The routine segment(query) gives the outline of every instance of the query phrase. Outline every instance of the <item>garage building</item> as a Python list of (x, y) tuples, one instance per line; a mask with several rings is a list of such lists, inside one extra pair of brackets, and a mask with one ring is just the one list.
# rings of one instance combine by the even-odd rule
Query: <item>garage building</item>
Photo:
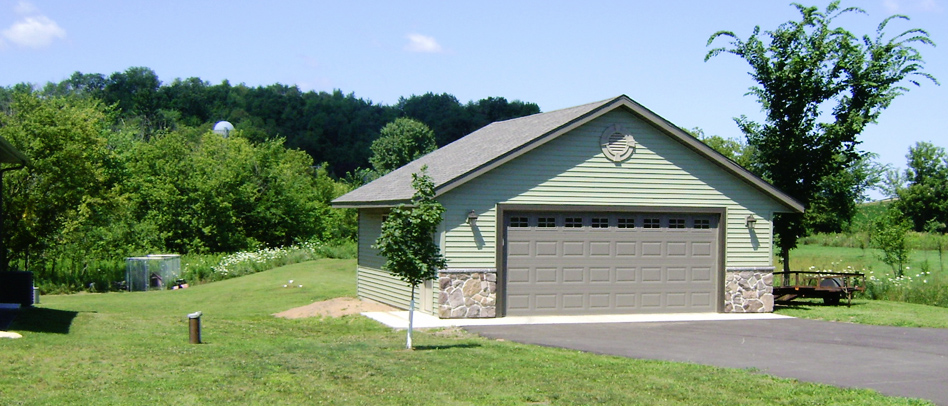
[(372, 246), (380, 233), (383, 217), (392, 206), (411, 201), (411, 175), (426, 165), (436, 187), (437, 200), (447, 208), (435, 239), (449, 263), (436, 280), (425, 283), (418, 298), (420, 310), (446, 318), (643, 313), (766, 312), (773, 311), (773, 214), (803, 212), (801, 204), (625, 95), (598, 102), (491, 124), (335, 200), (334, 206), (359, 209), (358, 294), (362, 297), (407, 309), (411, 288), (382, 269), (384, 260)]

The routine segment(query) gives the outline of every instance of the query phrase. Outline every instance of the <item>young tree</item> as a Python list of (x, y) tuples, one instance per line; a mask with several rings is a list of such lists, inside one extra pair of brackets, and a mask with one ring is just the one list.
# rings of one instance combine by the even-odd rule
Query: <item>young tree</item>
[[(822, 13), (816, 8), (794, 4), (802, 16), (799, 21), (788, 21), (773, 31), (762, 32), (758, 26), (745, 42), (729, 31), (720, 31), (709, 37), (708, 46), (721, 37), (731, 38), (730, 47), (713, 48), (705, 57), (705, 61), (722, 53), (730, 53), (745, 59), (751, 66), (750, 74), (757, 83), (748, 93), (757, 96), (766, 115), (764, 124), (753, 122), (745, 116), (735, 120), (754, 149), (757, 173), (805, 205), (808, 209), (828, 178), (848, 170), (865, 155), (856, 149), (859, 142), (856, 137), (899, 95), (907, 91), (902, 82), (919, 84), (913, 77), (922, 77), (937, 83), (934, 77), (922, 71), (924, 62), (913, 44), (934, 45), (926, 31), (911, 29), (887, 40), (884, 30), (893, 19), (909, 19), (900, 15), (888, 17), (879, 24), (874, 38), (865, 36), (860, 39), (842, 27), (833, 27), (835, 18), (851, 12), (864, 13), (861, 9), (853, 7), (841, 9), (835, 0)], [(782, 214), (775, 217), (774, 229), (785, 271), (789, 269), (789, 252), (808, 229), (802, 214)], [(828, 103), (835, 103), (830, 112), (823, 109)], [(848, 198), (846, 193), (837, 194), (838, 198)], [(823, 117), (830, 117), (829, 121), (819, 121)], [(839, 205), (827, 204), (826, 209)]]
[(409, 118), (399, 118), (381, 128), (379, 138), (374, 141), (371, 146), (372, 155), (369, 160), (375, 170), (383, 175), (396, 169), (436, 149), (435, 136), (431, 129), (423, 123)]
[(406, 348), (412, 349), (412, 334), (415, 291), (418, 285), (437, 276), (437, 271), (446, 267), (446, 262), (433, 238), (441, 219), (444, 210), (443, 206), (434, 199), (435, 194), (433, 182), (427, 174), (426, 165), (419, 173), (413, 174), (412, 186), (416, 190), (410, 205), (401, 204), (393, 208), (382, 225), (381, 235), (376, 242), (376, 247), (386, 260), (383, 268), (407, 283), (411, 286), (411, 295)]
[(906, 235), (910, 229), (910, 223), (906, 220), (904, 215), (896, 208), (892, 207), (888, 207), (883, 215), (874, 224), (875, 232), (873, 235), (873, 244), (882, 251), (881, 260), (892, 267), (896, 277), (901, 277), (903, 274), (904, 265), (908, 260), (911, 251), (906, 240)]

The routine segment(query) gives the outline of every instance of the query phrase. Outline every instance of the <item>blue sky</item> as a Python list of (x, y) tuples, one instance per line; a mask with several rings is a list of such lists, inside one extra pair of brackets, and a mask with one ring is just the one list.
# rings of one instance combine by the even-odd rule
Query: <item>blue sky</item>
[[(731, 30), (745, 39), (756, 24), (768, 30), (799, 15), (789, 2), (768, 0), (696, 1), (434, 1), (168, 1), (153, 2), (116, 0), (88, 1), (0, 0), (0, 85), (61, 81), (76, 71), (109, 74), (135, 66), (149, 66), (165, 84), (176, 78), (199, 77), (215, 85), (223, 80), (250, 85), (294, 84), (305, 90), (330, 91), (337, 89), (377, 103), (394, 104), (400, 97), (429, 92), (453, 94), (463, 102), (494, 96), (537, 103), (544, 112), (625, 94), (681, 127), (701, 127), (706, 133), (730, 137), (742, 136), (731, 118), (743, 114), (759, 119), (759, 104), (744, 93), (751, 84), (745, 61), (728, 54), (703, 62), (708, 36), (719, 30)], [(881, 162), (904, 168), (906, 150), (917, 141), (929, 141), (948, 147), (941, 118), (948, 106), (948, 0), (872, 0), (843, 2), (843, 6), (860, 6), (868, 15), (849, 14), (837, 21), (855, 34), (872, 34), (877, 24), (891, 14), (906, 14), (912, 20), (895, 22), (886, 30), (891, 36), (910, 28), (925, 28), (939, 47), (921, 47), (927, 71), (947, 84), (939, 87), (927, 81), (898, 99), (862, 137), (862, 149), (879, 154)], [(803, 3), (825, 7), (828, 0)]]

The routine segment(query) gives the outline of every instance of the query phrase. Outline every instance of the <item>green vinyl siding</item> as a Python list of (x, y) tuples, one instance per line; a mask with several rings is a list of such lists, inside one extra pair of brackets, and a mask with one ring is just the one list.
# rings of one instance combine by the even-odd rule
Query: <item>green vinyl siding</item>
[(373, 246), (381, 233), (382, 216), (386, 214), (388, 210), (380, 209), (364, 209), (359, 211), (358, 227), (358, 265), (361, 267), (381, 269), (385, 260)]
[(398, 308), (403, 309), (408, 309), (410, 301), (411, 289), (409, 285), (385, 271), (377, 269), (360, 267), (357, 268), (357, 293), (360, 298), (366, 298)]
[[(402, 309), (409, 309), (411, 294), (411, 286), (383, 269), (385, 260), (373, 246), (381, 232), (382, 217), (389, 211), (385, 209), (361, 209), (359, 215), (357, 285), (357, 293), (360, 298), (366, 298)], [(434, 307), (429, 304), (437, 302), (437, 293), (435, 289), (431, 289), (421, 285), (416, 292), (416, 310), (423, 310), (429, 313), (434, 312)], [(427, 303), (421, 295), (427, 295), (431, 298)], [(427, 308), (421, 309), (424, 303), (428, 304)]]
[[(497, 233), (496, 208), (498, 204), (553, 205), (586, 205), (629, 208), (644, 207), (693, 208), (725, 208), (725, 267), (755, 267), (772, 265), (771, 214), (782, 209), (780, 204), (757, 189), (623, 109), (617, 109), (593, 120), (471, 180), (439, 197), (439, 201), (446, 206), (444, 249), (450, 268), (496, 267), (496, 239)], [(618, 124), (632, 134), (637, 144), (635, 154), (627, 160), (619, 163), (609, 161), (600, 150), (599, 138), (603, 130), (611, 124)], [(476, 230), (465, 223), (467, 213), (473, 209), (479, 216)], [(754, 237), (743, 224), (750, 213), (757, 219)]]

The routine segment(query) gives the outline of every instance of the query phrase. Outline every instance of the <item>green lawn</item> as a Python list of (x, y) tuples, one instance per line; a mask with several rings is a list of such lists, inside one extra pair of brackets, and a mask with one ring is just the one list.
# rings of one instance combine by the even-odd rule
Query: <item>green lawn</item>
[(801, 318), (862, 324), (905, 327), (944, 328), (948, 328), (948, 309), (940, 307), (889, 301), (854, 299), (851, 306), (845, 306), (845, 299), (840, 306), (825, 306), (821, 299), (803, 300), (798, 299), (785, 306), (778, 305), (776, 310), (778, 314)]
[[(233, 404), (504, 405), (567, 404), (660, 405), (843, 405), (922, 405), (923, 401), (886, 397), (868, 390), (843, 389), (770, 377), (750, 371), (613, 357), (485, 339), (455, 329), (415, 332), (416, 351), (403, 350), (404, 332), (395, 332), (359, 315), (333, 319), (277, 319), (273, 313), (327, 298), (354, 295), (354, 260), (318, 260), (179, 291), (43, 296), (41, 305), (22, 314), (12, 329), (24, 335), (21, 339), (0, 341), (0, 404), (56, 405)], [(186, 314), (203, 310), (204, 345), (189, 345)], [(289, 278), (304, 288), (282, 288)]]

